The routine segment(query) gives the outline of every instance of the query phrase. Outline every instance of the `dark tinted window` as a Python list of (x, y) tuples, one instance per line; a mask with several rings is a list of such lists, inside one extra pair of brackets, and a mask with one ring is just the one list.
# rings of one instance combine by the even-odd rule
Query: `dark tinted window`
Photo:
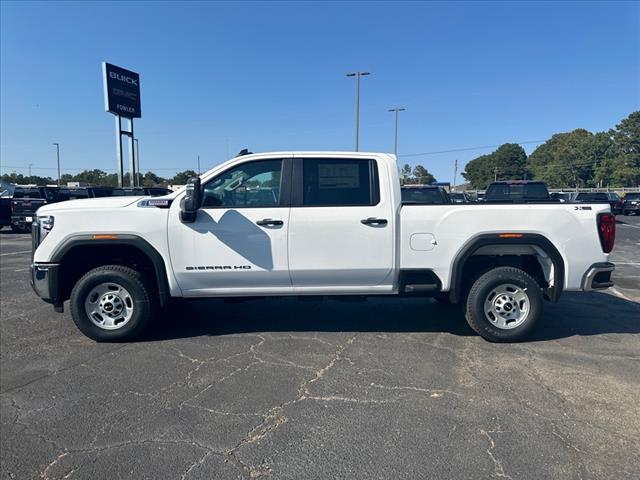
[(115, 189), (107, 188), (93, 188), (91, 191), (92, 195), (90, 196), (98, 198), (112, 196), (113, 194), (113, 190)]
[(401, 188), (401, 194), (403, 203), (432, 204), (442, 204), (449, 203), (445, 197), (445, 194), (437, 188), (423, 188), (409, 187), (407, 188)]
[(147, 188), (146, 190), (148, 195), (155, 196), (163, 196), (173, 192), (169, 189), (163, 188)]
[(609, 202), (608, 196), (604, 193), (579, 193), (576, 198), (576, 201), (583, 202)]
[(303, 164), (303, 206), (357, 206), (376, 205), (379, 201), (379, 191), (376, 162), (369, 160), (343, 159), (304, 159)]
[(627, 193), (624, 198), (624, 200), (639, 200), (640, 198), (640, 194), (636, 193)]
[(617, 193), (613, 192), (608, 192), (607, 195), (609, 199), (610, 200), (615, 201), (619, 201), (620, 199), (619, 195)]
[(40, 190), (36, 188), (15, 188), (13, 198), (16, 199), (22, 198), (29, 199), (38, 199), (43, 198)]
[(485, 200), (491, 200), (498, 201), (502, 200), (506, 201), (523, 200), (545, 200), (549, 199), (549, 194), (545, 185), (541, 183), (532, 183), (528, 184), (491, 184), (486, 193)]
[(58, 193), (57, 200), (60, 201), (88, 198), (89, 196), (88, 190), (84, 189), (60, 189)]
[(203, 207), (273, 207), (279, 205), (282, 160), (266, 160), (246, 163), (226, 171), (205, 184), (203, 195)]

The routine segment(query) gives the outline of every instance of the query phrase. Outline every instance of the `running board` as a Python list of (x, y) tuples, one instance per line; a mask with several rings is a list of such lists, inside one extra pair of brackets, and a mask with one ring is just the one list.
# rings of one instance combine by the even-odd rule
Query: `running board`
[(441, 290), (437, 284), (405, 284), (404, 287), (404, 293), (411, 294), (419, 294), (437, 292)]

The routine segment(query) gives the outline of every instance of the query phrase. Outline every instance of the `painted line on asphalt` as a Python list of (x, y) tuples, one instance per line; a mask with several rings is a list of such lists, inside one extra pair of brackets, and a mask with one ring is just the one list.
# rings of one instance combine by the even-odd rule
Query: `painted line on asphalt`
[(0, 256), (16, 255), (18, 254), (31, 253), (31, 250), (28, 250), (24, 251), (20, 251), (16, 252), (4, 253), (0, 254)]
[(30, 267), (26, 267), (28, 268), (23, 268), (14, 270), (14, 272), (18, 272), (25, 271), (30, 269)]
[(620, 298), (622, 298), (629, 301), (633, 301), (623, 293), (618, 290), (614, 287), (610, 287), (609, 290), (616, 296)]
[(626, 223), (620, 223), (616, 225), (621, 226), (626, 226), (634, 228), (640, 228), (640, 226), (628, 224)]
[(638, 262), (614, 262), (616, 266), (617, 265), (625, 265), (636, 266), (640, 266), (640, 263)]

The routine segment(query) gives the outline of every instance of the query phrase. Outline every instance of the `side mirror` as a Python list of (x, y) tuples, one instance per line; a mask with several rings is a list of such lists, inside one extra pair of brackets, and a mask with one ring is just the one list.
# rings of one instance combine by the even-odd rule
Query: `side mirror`
[(183, 223), (193, 223), (196, 219), (198, 210), (201, 206), (202, 202), (202, 196), (201, 181), (199, 177), (190, 177), (186, 185), (186, 194), (181, 201), (181, 207), (180, 218)]

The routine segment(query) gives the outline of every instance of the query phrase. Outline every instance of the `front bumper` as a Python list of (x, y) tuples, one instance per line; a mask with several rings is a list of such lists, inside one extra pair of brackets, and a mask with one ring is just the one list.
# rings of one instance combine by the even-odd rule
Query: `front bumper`
[(53, 304), (55, 310), (61, 312), (63, 302), (61, 298), (59, 281), (60, 265), (49, 263), (35, 263), (31, 265), (31, 285), (36, 294), (45, 302)]
[(605, 289), (614, 285), (611, 279), (611, 275), (615, 268), (615, 264), (608, 262), (594, 263), (585, 273), (582, 280), (582, 290), (587, 291)]

